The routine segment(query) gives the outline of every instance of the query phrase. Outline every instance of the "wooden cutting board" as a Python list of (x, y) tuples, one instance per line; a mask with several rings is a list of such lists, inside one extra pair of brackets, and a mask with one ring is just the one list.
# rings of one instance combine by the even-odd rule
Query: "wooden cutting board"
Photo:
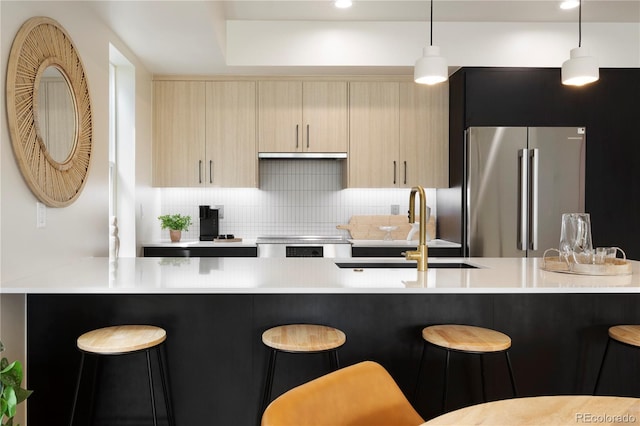
[[(412, 226), (405, 215), (353, 215), (347, 225), (337, 225), (337, 229), (349, 230), (352, 239), (371, 240), (383, 240), (387, 232), (379, 229), (380, 226), (397, 226), (398, 228), (390, 233), (394, 240), (406, 240), (408, 234)], [(427, 232), (431, 239), (435, 238), (435, 217), (432, 215), (427, 225)], [(417, 232), (413, 235), (413, 240), (419, 240), (419, 233)], [(416, 217), (416, 221), (419, 221), (419, 217)]]

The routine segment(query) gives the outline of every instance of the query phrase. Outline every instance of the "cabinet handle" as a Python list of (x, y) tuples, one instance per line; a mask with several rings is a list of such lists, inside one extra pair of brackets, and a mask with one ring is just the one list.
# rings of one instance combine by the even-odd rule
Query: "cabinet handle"
[(210, 183), (213, 183), (212, 176), (213, 178), (213, 172), (212, 163), (213, 163), (211, 159), (209, 162), (209, 171), (210, 179)]
[(395, 185), (397, 182), (397, 178), (396, 180), (397, 174), (397, 163), (394, 159), (393, 164), (393, 184)]
[(309, 149), (310, 144), (309, 137), (310, 133), (309, 124), (307, 124), (306, 129), (307, 149)]
[(404, 185), (408, 184), (407, 183), (407, 161), (404, 161)]
[(299, 125), (296, 125), (296, 137), (295, 135), (296, 143), (296, 150), (299, 146)]
[(198, 171), (199, 175), (199, 182), (201, 185), (202, 181), (202, 160), (199, 160), (199, 173)]

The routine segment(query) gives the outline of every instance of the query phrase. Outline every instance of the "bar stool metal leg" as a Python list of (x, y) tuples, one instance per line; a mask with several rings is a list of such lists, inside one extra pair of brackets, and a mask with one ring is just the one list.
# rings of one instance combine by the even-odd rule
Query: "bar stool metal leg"
[(71, 426), (73, 426), (74, 419), (79, 391), (81, 381), (83, 370), (85, 356), (84, 352), (81, 352), (81, 357), (79, 370), (78, 375), (73, 402), (71, 416), (69, 424)]
[(444, 383), (442, 401), (442, 413), (445, 413), (446, 403), (447, 394), (448, 388), (448, 373), (450, 361), (450, 352), (447, 348), (446, 353), (445, 367), (444, 374)]
[(413, 402), (415, 404), (417, 404), (418, 393), (420, 381), (421, 374), (424, 362), (426, 350), (427, 350), (427, 344), (424, 340), (423, 342), (422, 349), (418, 371), (416, 379), (416, 384), (414, 389)]
[(329, 353), (331, 365), (331, 367), (334, 371), (338, 369), (339, 369), (339, 361), (338, 354), (337, 350), (334, 350)]
[(610, 343), (612, 339), (609, 337), (607, 340), (607, 342), (601, 363), (598, 373), (594, 388), (593, 394), (595, 395), (598, 389), (602, 371), (604, 366), (605, 362), (609, 349)]
[(275, 365), (277, 353), (277, 349), (272, 349), (270, 352), (267, 374), (265, 385), (263, 393), (263, 397), (262, 412), (267, 406), (271, 398), (271, 393), (275, 369)]
[(149, 383), (150, 391), (151, 407), (152, 405), (153, 422), (154, 426), (157, 426), (157, 419), (155, 401), (154, 393), (153, 378), (149, 350), (145, 350), (145, 353), (147, 364)]
[[(175, 420), (173, 415), (173, 411), (172, 400), (170, 393), (170, 388), (167, 384), (168, 379), (165, 372), (164, 363), (160, 346), (157, 346), (156, 349), (157, 357), (160, 370), (162, 389), (163, 387), (163, 392), (168, 421), (170, 426), (175, 426)], [(164, 345), (162, 345), (164, 349)]]
[(483, 354), (480, 354), (480, 364), (481, 376), (482, 394), (483, 402), (486, 402), (487, 400), (486, 396), (485, 375), (484, 362), (484, 358)]
[(516, 386), (515, 380), (508, 350), (505, 353), (507, 364), (509, 371), (511, 384), (512, 386), (513, 395), (515, 398), (518, 394)]

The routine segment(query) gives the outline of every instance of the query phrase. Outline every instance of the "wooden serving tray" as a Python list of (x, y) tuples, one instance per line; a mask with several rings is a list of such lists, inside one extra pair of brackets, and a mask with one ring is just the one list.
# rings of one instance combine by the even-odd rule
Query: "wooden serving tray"
[(547, 271), (583, 275), (603, 276), (624, 275), (628, 275), (632, 274), (632, 268), (630, 262), (626, 260), (626, 257), (623, 259), (616, 258), (612, 259), (605, 259), (605, 264), (585, 264), (577, 263), (572, 259), (565, 260), (559, 256), (545, 256), (548, 251), (559, 251), (556, 249), (550, 249), (545, 252), (542, 260), (541, 269)]
[(218, 238), (214, 239), (214, 242), (225, 243), (241, 242), (244, 240), (241, 238), (223, 239), (216, 239)]

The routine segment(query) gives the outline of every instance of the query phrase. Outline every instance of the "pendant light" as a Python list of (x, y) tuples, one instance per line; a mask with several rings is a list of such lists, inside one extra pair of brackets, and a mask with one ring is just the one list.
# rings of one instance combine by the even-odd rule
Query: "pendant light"
[(562, 82), (565, 85), (581, 86), (595, 81), (599, 79), (599, 69), (595, 57), (589, 56), (587, 49), (581, 47), (581, 0), (578, 5), (579, 11), (579, 42), (577, 48), (571, 49), (570, 54), (570, 59), (563, 63), (561, 72)]
[(414, 80), (416, 83), (432, 85), (446, 81), (448, 78), (448, 70), (446, 60), (440, 56), (440, 48), (437, 46), (433, 46), (432, 40), (433, 38), (433, 0), (431, 0), (430, 23), (430, 44), (423, 49), (423, 56), (416, 61), (414, 69)]

